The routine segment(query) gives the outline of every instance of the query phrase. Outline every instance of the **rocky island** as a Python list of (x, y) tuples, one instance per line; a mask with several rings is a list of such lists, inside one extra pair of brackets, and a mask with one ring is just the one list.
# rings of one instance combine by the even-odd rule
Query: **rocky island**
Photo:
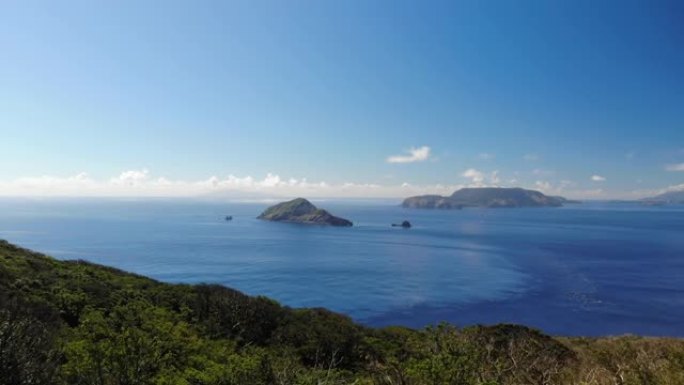
[(408, 198), (403, 201), (402, 206), (406, 208), (437, 209), (460, 209), (466, 207), (502, 208), (525, 207), (558, 207), (569, 201), (562, 197), (548, 196), (538, 191), (519, 188), (509, 188), (486, 187), (482, 188), (463, 188), (456, 191), (450, 196), (430, 195), (417, 196)]
[(277, 204), (268, 208), (260, 215), (256, 218), (264, 220), (295, 223), (324, 225), (347, 227), (353, 226), (353, 223), (346, 219), (334, 216), (325, 210), (318, 208), (304, 198), (297, 198), (293, 200)]

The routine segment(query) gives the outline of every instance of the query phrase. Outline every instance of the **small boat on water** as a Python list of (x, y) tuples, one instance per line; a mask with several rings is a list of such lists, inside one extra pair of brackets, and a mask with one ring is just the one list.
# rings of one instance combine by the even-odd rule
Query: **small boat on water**
[(225, 219), (226, 221), (230, 221), (234, 218), (231, 216), (226, 216)]

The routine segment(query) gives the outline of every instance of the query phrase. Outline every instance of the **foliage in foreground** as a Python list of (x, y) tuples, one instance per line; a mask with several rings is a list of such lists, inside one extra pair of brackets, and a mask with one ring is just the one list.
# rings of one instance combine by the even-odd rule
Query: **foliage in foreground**
[(59, 261), (0, 241), (0, 384), (101, 384), (106, 385), (163, 384), (214, 385), (271, 384), (404, 384), (588, 384), (684, 384), (684, 341), (676, 339), (648, 338), (630, 336), (593, 339), (583, 338), (553, 338), (532, 329), (517, 325), (477, 326), (462, 329), (446, 324), (418, 330), (396, 327), (372, 329), (357, 325), (347, 317), (322, 309), (290, 309), (264, 297), (250, 297), (231, 289), (214, 285), (172, 285), (82, 261)]

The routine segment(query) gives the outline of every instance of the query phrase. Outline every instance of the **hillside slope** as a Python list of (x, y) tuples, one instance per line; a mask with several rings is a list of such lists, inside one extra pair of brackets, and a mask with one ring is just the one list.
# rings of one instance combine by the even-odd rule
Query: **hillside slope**
[(419, 331), (398, 327), (372, 329), (354, 323), (347, 317), (322, 309), (291, 309), (266, 298), (247, 296), (235, 290), (215, 285), (173, 285), (83, 261), (61, 261), (0, 241), (0, 384), (361, 384), (606, 384), (621, 383), (675, 384), (684, 383), (684, 342), (677, 339), (653, 339), (634, 337), (592, 339), (551, 337), (529, 328), (515, 325), (477, 326), (461, 329), (445, 324)]

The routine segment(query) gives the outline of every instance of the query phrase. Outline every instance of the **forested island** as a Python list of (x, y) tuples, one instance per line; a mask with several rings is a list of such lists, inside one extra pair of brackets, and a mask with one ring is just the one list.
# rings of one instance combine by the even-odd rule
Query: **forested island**
[(684, 384), (684, 341), (672, 338), (649, 338), (630, 336), (598, 338), (552, 337), (525, 326), (507, 325), (457, 327), (446, 323), (416, 331), (403, 327), (371, 328), (357, 324), (347, 317), (324, 309), (291, 309), (265, 297), (250, 297), (232, 289), (217, 285), (169, 284), (84, 261), (61, 261), (0, 241), (0, 384), (257, 384), (480, 384)]
[(559, 207), (566, 203), (578, 203), (561, 197), (553, 196), (548, 196), (538, 191), (519, 188), (483, 187), (481, 188), (463, 188), (456, 191), (451, 196), (429, 195), (416, 196), (407, 198), (403, 201), (402, 206), (406, 208), (439, 209), (459, 209), (467, 207), (502, 208), (529, 207)]

